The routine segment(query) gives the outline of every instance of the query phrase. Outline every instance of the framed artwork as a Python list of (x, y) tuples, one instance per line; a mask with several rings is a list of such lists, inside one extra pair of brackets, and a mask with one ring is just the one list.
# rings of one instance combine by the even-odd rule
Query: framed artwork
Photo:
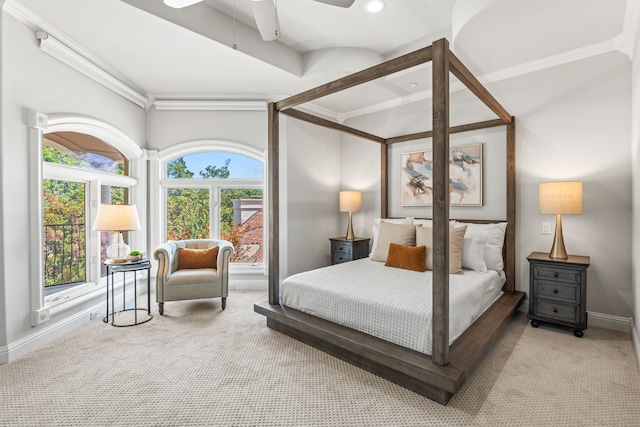
[[(483, 143), (450, 147), (449, 164), (449, 194), (451, 206), (482, 206), (482, 199)], [(401, 154), (401, 206), (432, 206), (432, 150), (406, 153)]]

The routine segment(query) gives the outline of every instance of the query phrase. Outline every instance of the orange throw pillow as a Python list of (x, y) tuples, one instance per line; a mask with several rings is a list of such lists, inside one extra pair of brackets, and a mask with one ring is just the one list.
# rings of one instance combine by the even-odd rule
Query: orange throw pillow
[(217, 259), (219, 248), (217, 245), (208, 249), (200, 249), (178, 248), (178, 270), (183, 269), (216, 268), (217, 268)]
[(425, 266), (426, 246), (405, 246), (392, 243), (389, 246), (388, 257), (385, 266), (400, 268), (421, 272), (425, 272)]

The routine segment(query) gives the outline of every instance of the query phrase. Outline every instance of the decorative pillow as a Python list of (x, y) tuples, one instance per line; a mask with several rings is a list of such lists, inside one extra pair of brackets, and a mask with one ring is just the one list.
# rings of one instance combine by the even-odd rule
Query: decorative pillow
[[(465, 225), (461, 227), (453, 228), (449, 228), (449, 274), (456, 274), (462, 272), (462, 248), (466, 227)], [(426, 246), (425, 269), (428, 270), (433, 270), (433, 228), (420, 226), (416, 226), (416, 246)]]
[(466, 223), (458, 222), (455, 226), (467, 225), (466, 237), (474, 238), (482, 235), (486, 236), (486, 240), (484, 250), (484, 261), (488, 270), (502, 271), (504, 267), (502, 252), (507, 224), (507, 222), (494, 223), (490, 224), (484, 224)]
[(377, 245), (378, 237), (381, 223), (385, 222), (397, 224), (413, 224), (413, 217), (405, 217), (407, 218), (395, 219), (384, 219), (378, 218), (373, 220), (372, 232), (373, 236), (372, 248), (371, 249), (370, 256), (374, 255)]
[(390, 243), (387, 260), (385, 266), (400, 268), (421, 272), (425, 271), (426, 246), (404, 246)]
[(219, 248), (217, 245), (208, 249), (200, 249), (178, 248), (178, 270), (183, 269), (216, 268), (217, 268), (217, 259)]
[(392, 243), (407, 246), (415, 246), (415, 227), (412, 223), (406, 224), (394, 224), (383, 221), (380, 225), (380, 230), (376, 247), (372, 257), (372, 261), (386, 262), (388, 254), (389, 246)]
[(462, 268), (473, 270), (480, 273), (486, 273), (488, 270), (485, 261), (485, 251), (486, 235), (469, 236), (469, 230), (468, 227), (464, 237), (462, 249)]

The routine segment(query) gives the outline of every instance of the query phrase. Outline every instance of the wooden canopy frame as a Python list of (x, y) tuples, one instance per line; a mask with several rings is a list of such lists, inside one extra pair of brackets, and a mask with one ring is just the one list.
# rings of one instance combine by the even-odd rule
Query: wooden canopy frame
[[(268, 109), (269, 131), (269, 163), (268, 182), (269, 204), (269, 302), (254, 305), (255, 311), (266, 316), (268, 326), (439, 402), (445, 404), (462, 385), (473, 369), (477, 366), (524, 299), (524, 293), (515, 291), (515, 120), (481, 84), (450, 50), (447, 39), (441, 39), (427, 47), (274, 103), (270, 103)], [(433, 138), (433, 282), (432, 356), (426, 355), (279, 304), (279, 113), (317, 125), (351, 134), (381, 144), (381, 217), (388, 217), (388, 150), (390, 144), (425, 138)], [(504, 252), (506, 282), (503, 295), (449, 347), (449, 167), (449, 134), (489, 128), (506, 125), (506, 193), (506, 219), (508, 223), (505, 239)], [(390, 138), (384, 138), (343, 125), (294, 109), (298, 105), (425, 63), (432, 61), (433, 97), (433, 130)], [(449, 121), (449, 75), (450, 71), (489, 108), (497, 115), (498, 119), (468, 124), (451, 128)], [(505, 219), (477, 222), (497, 222)]]

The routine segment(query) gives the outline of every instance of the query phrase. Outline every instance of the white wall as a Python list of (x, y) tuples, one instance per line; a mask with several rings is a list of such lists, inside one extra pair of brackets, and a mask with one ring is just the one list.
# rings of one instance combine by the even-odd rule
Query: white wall
[[(380, 218), (381, 200), (380, 183), (381, 147), (378, 143), (360, 138), (347, 134), (343, 134), (341, 152), (341, 190), (357, 190), (362, 192), (362, 204), (360, 210), (352, 215), (353, 228), (356, 236), (372, 238), (372, 222), (374, 218)], [(346, 235), (348, 224), (348, 214), (342, 212), (339, 223), (338, 236)]]
[(340, 133), (286, 117), (281, 114), (281, 141), (281, 150), (286, 150), (285, 157), (286, 171), (280, 173), (286, 177), (286, 202), (281, 204), (281, 210), (286, 207), (286, 212), (280, 218), (286, 218), (286, 224), (281, 221), (280, 228), (286, 228), (284, 241), (280, 242), (281, 247), (286, 246), (286, 263), (281, 265), (280, 278), (284, 279), (289, 275), (330, 264), (330, 245), (329, 238), (342, 235), (343, 231), (339, 226), (339, 192), (341, 188), (341, 152)]
[[(62, 315), (52, 315), (51, 320), (37, 327), (31, 327), (30, 314), (29, 259), (33, 254), (28, 247), (29, 225), (29, 168), (27, 110), (35, 110), (46, 114), (59, 113), (69, 113), (88, 116), (101, 120), (119, 129), (141, 145), (144, 140), (145, 111), (39, 50), (33, 31), (3, 11), (2, 16), (2, 68), (1, 72), (2, 92), (1, 139), (2, 221), (0, 225), (0, 241), (3, 266), (0, 272), (0, 295), (5, 295), (1, 302), (4, 320), (0, 324), (3, 331), (0, 335), (0, 348), (15, 347), (19, 341), (26, 348), (31, 337), (37, 336), (62, 319)], [(94, 302), (89, 301), (79, 307), (74, 308), (74, 312), (79, 312)], [(55, 338), (55, 332), (46, 335), (46, 341)], [(64, 317), (74, 314), (67, 312)]]
[(555, 222), (553, 216), (541, 215), (538, 208), (537, 187), (540, 182), (556, 180), (583, 180), (583, 214), (563, 217), (564, 240), (568, 253), (591, 256), (591, 265), (588, 271), (587, 311), (628, 318), (632, 314), (631, 259), (631, 163), (629, 155), (630, 127), (630, 63), (628, 58), (620, 53), (610, 53), (501, 82), (488, 88), (505, 100), (506, 108), (517, 117), (517, 138), (518, 196), (517, 211), (518, 231), (517, 235), (518, 287), (527, 291), (528, 265), (525, 258), (532, 251), (549, 251), (554, 235), (541, 235), (541, 222), (546, 221)]
[(161, 150), (183, 142), (206, 139), (213, 140), (220, 140), (236, 142), (262, 150), (267, 150), (267, 111), (157, 111), (152, 108), (147, 115), (147, 148)]
[(634, 340), (639, 367), (640, 365), (640, 270), (638, 267), (640, 256), (640, 172), (638, 169), (640, 166), (640, 26), (638, 26), (635, 36), (632, 72), (631, 78), (632, 82), (631, 123), (631, 156), (633, 176), (633, 205), (632, 234), (632, 264), (633, 311)]

